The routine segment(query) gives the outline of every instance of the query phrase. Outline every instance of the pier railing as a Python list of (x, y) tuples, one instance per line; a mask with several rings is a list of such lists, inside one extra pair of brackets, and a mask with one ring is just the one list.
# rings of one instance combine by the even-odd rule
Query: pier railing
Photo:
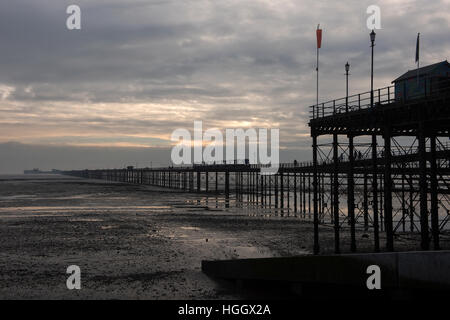
[[(336, 99), (310, 106), (310, 117), (313, 119), (354, 111), (370, 108), (371, 104), (371, 91), (360, 93), (354, 95), (348, 96), (348, 103), (347, 101), (347, 97)], [(382, 88), (374, 90), (374, 105), (389, 104), (395, 100), (395, 93), (394, 86), (390, 86)]]
[[(420, 77), (420, 90), (414, 93), (408, 92), (406, 99), (397, 97), (395, 95), (395, 86), (389, 86), (373, 90), (373, 103), (374, 107), (390, 104), (397, 101), (404, 103), (414, 102), (416, 99), (423, 98), (432, 99), (432, 98), (444, 95), (448, 95), (450, 91), (450, 78)], [(346, 97), (336, 99), (310, 106), (310, 118), (314, 119), (361, 110), (371, 108), (371, 90)]]

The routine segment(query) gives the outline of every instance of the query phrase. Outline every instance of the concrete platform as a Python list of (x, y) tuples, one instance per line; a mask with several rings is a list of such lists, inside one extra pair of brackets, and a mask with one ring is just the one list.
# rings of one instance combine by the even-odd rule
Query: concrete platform
[(290, 257), (218, 261), (202, 261), (202, 271), (208, 275), (217, 278), (231, 280), (265, 282), (263, 281), (317, 285), (349, 286), (362, 288), (367, 290), (366, 281), (371, 274), (367, 274), (367, 267), (371, 265), (378, 265), (381, 270), (381, 283), (382, 289), (417, 289), (450, 291), (450, 251), (429, 251), (427, 252), (398, 252), (394, 253), (354, 254), (318, 256), (314, 255)]

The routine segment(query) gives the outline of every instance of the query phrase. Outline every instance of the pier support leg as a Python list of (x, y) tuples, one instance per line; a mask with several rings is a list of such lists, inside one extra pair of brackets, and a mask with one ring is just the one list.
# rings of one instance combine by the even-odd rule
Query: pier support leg
[(314, 229), (314, 240), (313, 251), (315, 255), (319, 254), (320, 250), (319, 243), (319, 223), (318, 200), (318, 161), (317, 156), (318, 150), (317, 141), (317, 137), (314, 133), (313, 137), (313, 195), (313, 201)]
[(410, 228), (410, 232), (413, 233), (414, 231), (414, 216), (415, 212), (414, 203), (414, 186), (412, 182), (412, 178), (410, 174), (410, 184), (409, 203), (409, 210)]
[(287, 197), (286, 198), (288, 211), (286, 212), (288, 212), (288, 216), (289, 216), (290, 208), (290, 175), (288, 172), (286, 175), (287, 184), (286, 182), (287, 190), (286, 189), (287, 193)]
[(225, 173), (225, 204), (226, 208), (229, 208), (229, 194), (230, 196), (229, 189), (229, 173), (227, 170)]
[(350, 223), (351, 242), (350, 247), (351, 252), (356, 252), (356, 242), (355, 219), (355, 212), (354, 189), (354, 165), (355, 167), (354, 160), (354, 139), (352, 135), (348, 135), (349, 143), (349, 160), (348, 183), (348, 212)]
[(261, 195), (260, 193), (261, 199), (261, 205), (264, 205), (265, 195), (265, 187), (264, 189), (265, 184), (264, 183), (265, 179), (265, 175), (261, 175), (260, 173), (260, 191)]
[(197, 185), (197, 189), (196, 187), (197, 192), (200, 192), (201, 190), (201, 173), (202, 172), (198, 171), (196, 173)]
[(363, 205), (364, 225), (364, 230), (367, 231), (369, 230), (369, 220), (368, 201), (368, 180), (367, 173), (364, 173), (363, 198)]
[(258, 172), (255, 172), (255, 193), (256, 205), (258, 205), (259, 197), (259, 187), (258, 176)]
[(339, 165), (338, 160), (338, 135), (333, 133), (333, 160), (334, 164), (333, 171), (333, 211), (334, 229), (335, 253), (338, 254), (340, 253), (340, 233), (339, 210), (339, 190), (338, 169)]
[(275, 183), (274, 189), (275, 195), (275, 208), (278, 208), (278, 175), (279, 177), (278, 173), (274, 175)]
[(385, 219), (386, 241), (386, 249), (390, 252), (394, 251), (393, 221), (392, 212), (392, 188), (391, 165), (391, 133), (389, 128), (385, 128), (384, 137), (384, 153), (385, 161), (384, 184), (384, 211)]
[(379, 230), (378, 213), (379, 215), (378, 208), (378, 190), (377, 157), (377, 136), (375, 132), (372, 135), (372, 186), (373, 200), (372, 198), (373, 206), (373, 215), (374, 237), (374, 248), (375, 252), (380, 252), (379, 241)]
[(311, 214), (312, 210), (311, 201), (312, 199), (311, 195), (312, 191), (311, 184), (311, 174), (308, 173), (308, 216), (310, 220), (311, 218)]
[(217, 194), (219, 190), (218, 187), (218, 180), (219, 180), (218, 176), (218, 172), (216, 170), (215, 177), (215, 191)]
[(431, 217), (433, 244), (433, 250), (440, 250), (439, 239), (439, 228), (438, 205), (438, 187), (437, 174), (436, 151), (436, 136), (433, 134), (430, 139), (430, 170), (431, 182), (430, 180), (431, 186)]
[(268, 190), (269, 204), (269, 208), (273, 207), (272, 206), (272, 178), (273, 176), (271, 175), (269, 176), (268, 177)]
[(239, 197), (240, 190), (239, 192), (239, 187), (240, 183), (239, 182), (239, 172), (235, 172), (235, 191), (236, 201), (239, 201), (240, 195)]
[(282, 172), (280, 172), (280, 205), (283, 210), (284, 207), (284, 176)]
[(306, 180), (305, 173), (303, 173), (302, 181), (303, 195), (303, 215), (305, 219), (306, 217), (306, 193), (307, 195), (306, 188)]
[(419, 186), (420, 192), (419, 196), (420, 198), (420, 207), (421, 241), (421, 246), (422, 250), (429, 250), (429, 242), (428, 219), (427, 191), (427, 171), (426, 146), (425, 129), (423, 124), (420, 124), (418, 134), (419, 154), (420, 188)]
[(294, 182), (294, 192), (293, 190), (294, 196), (294, 212), (296, 216), (297, 212), (297, 175), (295, 172), (293, 176)]
[(405, 165), (403, 162), (401, 167), (402, 169), (402, 211), (402, 231), (405, 232), (406, 232), (406, 215), (407, 217), (406, 208), (406, 203), (405, 184)]

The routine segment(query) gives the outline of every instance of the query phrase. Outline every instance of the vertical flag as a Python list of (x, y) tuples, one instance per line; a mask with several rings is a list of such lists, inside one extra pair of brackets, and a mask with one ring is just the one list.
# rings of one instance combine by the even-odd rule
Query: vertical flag
[(419, 76), (420, 58), (420, 34), (419, 32), (417, 36), (416, 47), (416, 52), (415, 61), (417, 64), (417, 84), (419, 87)]
[(318, 28), (320, 27), (320, 24), (319, 24), (316, 31), (317, 41), (317, 48), (321, 48), (322, 36), (322, 29)]
[(417, 37), (416, 48), (416, 52), (415, 61), (418, 65), (419, 67), (419, 47), (420, 37), (420, 33), (418, 33)]

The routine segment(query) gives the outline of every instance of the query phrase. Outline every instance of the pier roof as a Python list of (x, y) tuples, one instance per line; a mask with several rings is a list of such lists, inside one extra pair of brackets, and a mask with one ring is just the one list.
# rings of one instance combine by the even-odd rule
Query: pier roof
[(419, 72), (419, 76), (427, 75), (431, 73), (441, 66), (445, 65), (450, 68), (450, 65), (447, 60), (445, 60), (440, 62), (426, 66), (422, 67), (418, 69), (410, 70), (394, 80), (391, 82), (394, 83), (400, 81), (409, 79), (415, 77), (417, 77)]

